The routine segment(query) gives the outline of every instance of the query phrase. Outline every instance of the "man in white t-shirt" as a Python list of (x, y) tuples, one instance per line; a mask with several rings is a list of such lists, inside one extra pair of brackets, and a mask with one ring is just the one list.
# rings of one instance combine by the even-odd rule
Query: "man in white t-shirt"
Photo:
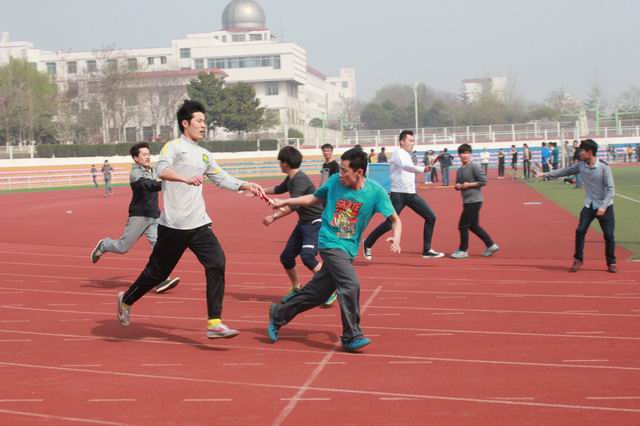
[[(390, 198), (395, 211), (399, 215), (406, 205), (424, 219), (422, 257), (427, 259), (444, 257), (443, 253), (431, 249), (431, 242), (435, 226), (436, 216), (425, 200), (416, 193), (415, 174), (420, 173), (426, 173), (430, 171), (430, 166), (415, 166), (411, 156), (415, 143), (415, 139), (412, 131), (405, 130), (400, 133), (399, 140), (400, 147), (394, 151), (390, 163), (390, 169), (391, 189)], [(372, 248), (378, 239), (393, 228), (390, 220), (386, 220), (370, 233), (364, 243), (364, 257), (368, 260), (372, 260)]]

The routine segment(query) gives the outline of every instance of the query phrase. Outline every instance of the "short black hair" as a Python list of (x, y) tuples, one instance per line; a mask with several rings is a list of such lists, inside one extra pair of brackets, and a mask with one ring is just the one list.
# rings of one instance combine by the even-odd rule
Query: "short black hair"
[(385, 151), (385, 147), (383, 147), (385, 146), (381, 147), (381, 151), (384, 152)]
[(409, 130), (404, 130), (400, 133), (399, 137), (399, 141), (404, 141), (407, 135), (411, 135), (412, 136), (414, 135), (413, 131)]
[(277, 159), (281, 162), (288, 164), (292, 169), (296, 169), (300, 168), (303, 159), (303, 155), (296, 148), (292, 146), (285, 146), (279, 151)]
[(358, 149), (361, 150), (363, 149), (361, 145), (360, 144), (356, 144), (355, 146), (354, 144), (354, 149)]
[(581, 141), (579, 148), (584, 151), (588, 151), (592, 153), (594, 156), (597, 155), (598, 148), (598, 144), (592, 139), (587, 139)]
[(368, 159), (367, 155), (362, 149), (358, 148), (352, 148), (343, 153), (340, 160), (345, 160), (349, 161), (349, 166), (352, 170), (356, 171), (360, 169), (366, 174), (367, 169)]
[(206, 111), (204, 107), (200, 102), (191, 100), (185, 100), (181, 107), (179, 109), (177, 113), (177, 117), (178, 125), (180, 129), (181, 133), (184, 133), (184, 127), (181, 122), (185, 120), (189, 121), (193, 118), (193, 114), (199, 112), (206, 114)]
[(471, 145), (465, 143), (459, 146), (457, 152), (458, 150), (458, 154), (461, 154), (466, 152), (471, 153), (472, 153), (472, 149)]
[(329, 149), (333, 151), (334, 147), (330, 144), (329, 143), (325, 143), (321, 148), (322, 150)]
[(546, 143), (544, 142), (543, 141), (541, 145), (543, 146), (546, 146)]
[(145, 148), (150, 150), (150, 147), (148, 143), (144, 142), (141, 142), (134, 145), (130, 148), (129, 152), (133, 159), (139, 155), (141, 149)]

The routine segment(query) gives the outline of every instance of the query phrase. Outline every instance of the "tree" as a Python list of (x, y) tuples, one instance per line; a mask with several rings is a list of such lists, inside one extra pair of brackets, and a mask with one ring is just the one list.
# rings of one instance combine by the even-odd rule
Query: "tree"
[(213, 131), (219, 127), (225, 127), (223, 120), (224, 110), (226, 106), (226, 94), (224, 88), (224, 81), (211, 73), (200, 73), (197, 78), (191, 81), (187, 87), (187, 94), (190, 99), (202, 103), (207, 111), (206, 118), (209, 130)]
[(260, 101), (256, 96), (255, 88), (247, 83), (236, 83), (225, 86), (225, 108), (222, 117), (223, 127), (232, 132), (248, 132), (257, 131), (263, 129), (265, 124), (265, 120), (266, 108), (260, 106)]

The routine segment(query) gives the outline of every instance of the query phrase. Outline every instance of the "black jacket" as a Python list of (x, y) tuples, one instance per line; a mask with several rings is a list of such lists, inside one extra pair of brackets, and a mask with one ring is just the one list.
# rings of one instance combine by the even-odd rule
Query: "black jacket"
[(130, 175), (130, 184), (133, 193), (129, 208), (129, 216), (146, 217), (156, 218), (160, 217), (160, 211), (158, 201), (158, 193), (162, 188), (161, 182), (157, 180), (157, 176), (152, 168), (144, 168), (136, 163), (132, 167)]

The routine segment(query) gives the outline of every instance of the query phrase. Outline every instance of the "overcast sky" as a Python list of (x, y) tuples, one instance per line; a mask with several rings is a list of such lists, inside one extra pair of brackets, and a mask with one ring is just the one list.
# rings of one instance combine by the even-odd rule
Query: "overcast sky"
[[(582, 99), (592, 85), (599, 82), (607, 95), (614, 98), (627, 87), (640, 84), (640, 0), (441, 0), (395, 0), (388, 2), (377, 0), (258, 0), (265, 10), (269, 29), (306, 49), (309, 64), (330, 75), (337, 74), (340, 67), (356, 68), (359, 98), (367, 100), (384, 84), (422, 82), (437, 89), (459, 93), (462, 79), (498, 75), (515, 75), (519, 93), (531, 100), (541, 100), (554, 89), (562, 87)], [(32, 41), (37, 48), (56, 50), (88, 50), (114, 44), (120, 48), (167, 47), (172, 39), (182, 38), (187, 32), (205, 32), (221, 29), (221, 14), (228, 0), (188, 1), (148, 0), (1, 0), (0, 30), (10, 32), (12, 40)]]

